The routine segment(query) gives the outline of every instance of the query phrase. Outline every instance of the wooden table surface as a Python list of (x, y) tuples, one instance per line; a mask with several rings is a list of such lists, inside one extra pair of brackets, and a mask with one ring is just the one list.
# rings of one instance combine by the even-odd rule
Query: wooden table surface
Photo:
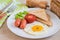
[[(32, 39), (28, 39), (20, 37), (11, 32), (8, 28), (6, 23), (6, 21), (0, 29), (0, 40), (34, 40)], [(37, 40), (60, 40), (60, 31), (57, 32), (57, 33), (50, 37), (42, 39), (34, 39)]]

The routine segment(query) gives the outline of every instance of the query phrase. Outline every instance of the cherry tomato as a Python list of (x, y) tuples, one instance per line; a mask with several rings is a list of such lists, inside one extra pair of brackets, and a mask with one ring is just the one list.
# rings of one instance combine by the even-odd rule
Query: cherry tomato
[(26, 27), (27, 22), (24, 18), (21, 22), (20, 28), (23, 29)]
[(27, 14), (25, 17), (25, 18), (29, 24), (30, 23), (31, 23), (35, 21), (36, 19), (36, 17), (35, 16), (31, 14)]

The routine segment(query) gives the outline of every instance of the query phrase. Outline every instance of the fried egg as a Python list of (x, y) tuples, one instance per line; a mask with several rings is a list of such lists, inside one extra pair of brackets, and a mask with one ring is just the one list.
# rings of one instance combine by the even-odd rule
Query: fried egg
[(48, 30), (49, 27), (46, 25), (42, 23), (38, 22), (32, 22), (34, 23), (27, 24), (25, 28), (24, 29), (25, 32), (32, 35), (41, 35), (45, 34)]

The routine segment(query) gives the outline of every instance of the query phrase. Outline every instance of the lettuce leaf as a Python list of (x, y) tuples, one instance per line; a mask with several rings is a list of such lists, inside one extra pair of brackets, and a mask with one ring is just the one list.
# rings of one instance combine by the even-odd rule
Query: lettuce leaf
[(20, 18), (20, 19), (24, 19), (25, 15), (27, 15), (29, 13), (26, 11), (22, 12), (20, 12), (15, 15), (15, 19)]

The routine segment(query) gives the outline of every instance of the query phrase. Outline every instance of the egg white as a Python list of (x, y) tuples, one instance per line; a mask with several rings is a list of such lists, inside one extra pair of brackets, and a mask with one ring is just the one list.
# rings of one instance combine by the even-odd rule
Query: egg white
[[(42, 23), (36, 21), (34, 22), (29, 24), (28, 23), (24, 29), (25, 32), (29, 34), (37, 36), (38, 35), (42, 35), (46, 33), (48, 31), (49, 27), (46, 25)], [(34, 32), (33, 33), (32, 28), (34, 25), (39, 25), (43, 26), (43, 30), (39, 32)]]

